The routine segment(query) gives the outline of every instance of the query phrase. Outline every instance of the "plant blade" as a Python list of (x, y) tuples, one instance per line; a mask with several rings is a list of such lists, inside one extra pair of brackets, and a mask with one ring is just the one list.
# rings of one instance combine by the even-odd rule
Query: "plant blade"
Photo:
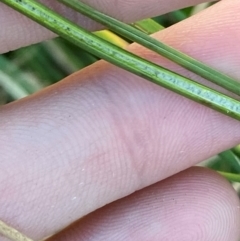
[(106, 26), (113, 31), (135, 42), (140, 44), (169, 59), (187, 69), (212, 82), (240, 96), (240, 83), (234, 79), (227, 75), (222, 73), (187, 55), (159, 41), (147, 35), (138, 29), (126, 24), (100, 12), (87, 5), (83, 3), (78, 0), (57, 0), (62, 3), (68, 6), (96, 21)]
[(223, 172), (217, 172), (228, 180), (232, 182), (236, 182), (240, 183), (240, 174), (236, 174)]
[(130, 26), (134, 26), (133, 27), (148, 35), (155, 33), (164, 29), (164, 27), (152, 19), (145, 19), (140, 21), (130, 24), (132, 25)]

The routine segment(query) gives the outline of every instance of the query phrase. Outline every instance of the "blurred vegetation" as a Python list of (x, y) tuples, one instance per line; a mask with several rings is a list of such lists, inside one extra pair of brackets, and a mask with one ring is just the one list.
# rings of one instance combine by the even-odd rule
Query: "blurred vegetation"
[[(20, 49), (15, 51), (0, 55), (0, 105), (2, 105), (24, 97), (37, 91), (47, 86), (57, 82), (70, 74), (91, 64), (98, 60), (97, 58), (68, 42), (60, 38), (57, 38), (52, 40)], [(226, 172), (229, 174), (240, 174), (240, 145), (231, 150), (228, 150), (213, 157), (202, 164), (218, 171)], [(183, 20), (209, 6), (209, 2), (195, 7), (191, 7), (170, 13), (154, 18), (155, 21), (166, 27), (170, 26), (178, 22)], [(240, 195), (240, 184), (232, 181), (233, 185)], [(112, 33), (106, 31), (103, 35), (100, 31), (99, 35), (111, 36)], [(117, 41), (125, 41), (120, 39)]]

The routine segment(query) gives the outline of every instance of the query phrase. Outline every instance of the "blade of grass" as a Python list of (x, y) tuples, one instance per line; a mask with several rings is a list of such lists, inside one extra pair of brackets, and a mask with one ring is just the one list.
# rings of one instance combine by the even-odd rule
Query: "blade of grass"
[(234, 151), (228, 150), (226, 151), (225, 151), (219, 154), (219, 155), (222, 159), (227, 161), (230, 166), (238, 173), (240, 173), (240, 161), (238, 157), (232, 152)]
[(44, 44), (45, 48), (47, 49), (49, 53), (53, 56), (55, 62), (66, 72), (70, 74), (78, 70), (78, 68), (77, 64), (75, 64), (74, 58), (75, 58), (77, 57), (75, 56), (73, 58), (69, 56), (70, 55), (65, 53), (67, 53), (66, 49), (63, 48), (66, 46), (59, 45), (61, 44), (56, 41), (49, 41), (45, 43)]
[(96, 56), (93, 55), (81, 48), (67, 40), (63, 38), (59, 37), (60, 38), (56, 38), (53, 40), (51, 40), (58, 43), (59, 45), (64, 54), (69, 55), (69, 60), (68, 65), (70, 65), (72, 64), (77, 67), (77, 70), (81, 69), (99, 60)]
[(28, 96), (29, 94), (23, 87), (8, 75), (4, 73), (4, 72), (0, 70), (0, 84), (6, 92), (10, 94), (12, 98), (16, 100)]
[(205, 3), (199, 4), (193, 8), (190, 14), (193, 15), (194, 15), (204, 10), (210, 6), (212, 4), (208, 2)]
[[(11, 88), (12, 85), (19, 86), (18, 89), (23, 89), (21, 90), (25, 93), (31, 94), (39, 90), (43, 87), (40, 82), (35, 79), (30, 75), (25, 73), (22, 73), (18, 66), (13, 62), (15, 61), (11, 61), (3, 55), (0, 55), (0, 61), (1, 71), (5, 73), (3, 74), (9, 77), (8, 78), (12, 80), (8, 83), (3, 83), (2, 81), (2, 86), (9, 86), (11, 95), (13, 98), (12, 94), (15, 88)], [(12, 82), (12, 84), (9, 83)]]
[(200, 166), (207, 167), (214, 170), (222, 170), (217, 167), (219, 167), (218, 164), (223, 160), (217, 155), (216, 155), (212, 157), (206, 160), (205, 160), (199, 164), (197, 165)]
[(220, 174), (228, 180), (232, 182), (239, 182), (240, 184), (240, 174), (235, 174), (223, 172), (217, 172)]
[(229, 76), (226, 75), (185, 54), (180, 52), (173, 48), (165, 44), (160, 42), (137, 29), (102, 13), (83, 3), (78, 0), (57, 0), (60, 2), (87, 16), (92, 19), (106, 26), (113, 31), (156, 52), (189, 70), (226, 89), (240, 96), (240, 83), (235, 80)]
[(43, 45), (44, 44), (37, 44), (39, 45), (31, 46), (19, 49), (13, 53), (14, 57), (13, 61), (19, 68), (23, 69), (27, 72), (31, 73), (31, 75), (35, 77), (41, 85), (46, 86), (52, 83), (52, 81), (56, 81), (61, 79), (65, 77), (62, 73), (62, 69), (55, 70), (57, 69), (53, 67), (54, 61), (52, 61), (52, 57), (51, 56), (47, 50)]
[(235, 146), (233, 149), (232, 149), (234, 153), (238, 156), (239, 159), (240, 157), (240, 145)]
[(133, 27), (148, 35), (152, 34), (164, 29), (164, 27), (152, 19), (145, 19), (140, 21), (130, 24), (132, 25), (130, 26), (134, 26)]
[[(46, 48), (48, 53), (50, 53), (50, 55), (47, 62), (52, 58), (56, 64), (68, 74), (68, 75), (85, 67), (92, 63), (97, 61), (98, 59), (94, 56), (92, 55), (80, 48), (77, 48), (76, 45), (73, 45), (67, 41), (61, 38), (55, 38), (55, 39), (42, 43), (45, 48)], [(104, 39), (114, 43), (114, 44), (124, 48), (128, 43), (115, 34), (110, 32), (111, 31), (104, 30), (102, 31), (94, 32), (96, 35)], [(47, 73), (51, 72), (51, 67)]]
[(218, 111), (233, 118), (240, 120), (240, 102), (234, 99), (184, 77), (159, 66), (148, 61), (124, 50), (98, 37), (66, 19), (45, 6), (35, 1), (29, 0), (2, 0), (2, 2), (15, 9), (63, 37), (69, 41), (97, 56), (106, 60), (107, 61), (144, 78), (150, 81), (184, 96)]

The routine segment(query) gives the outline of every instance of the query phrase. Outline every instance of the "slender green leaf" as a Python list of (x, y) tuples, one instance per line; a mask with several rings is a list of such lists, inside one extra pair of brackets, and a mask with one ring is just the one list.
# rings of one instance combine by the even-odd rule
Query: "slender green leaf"
[(29, 74), (24, 74), (20, 71), (18, 67), (13, 61), (9, 61), (7, 58), (2, 55), (0, 55), (0, 63), (1, 69), (0, 82), (2, 87), (10, 94), (12, 98), (17, 99), (21, 98), (29, 94), (31, 94), (35, 92), (43, 87), (40, 83)]
[(66, 49), (65, 51), (61, 51), (66, 47), (62, 44), (56, 41), (49, 41), (45, 43), (44, 44), (45, 47), (54, 59), (54, 61), (62, 68), (60, 69), (64, 69), (64, 71), (70, 74), (78, 70), (78, 66), (79, 65), (75, 64), (74, 58), (77, 58), (75, 55), (73, 59), (71, 55), (70, 57), (69, 54), (64, 54), (66, 53)]
[(192, 9), (190, 14), (193, 15), (194, 15), (202, 11), (207, 8), (212, 4), (208, 2), (205, 3), (203, 3), (198, 5), (194, 7), (192, 8), (194, 9)]
[(25, 97), (29, 94), (22, 86), (8, 75), (4, 73), (4, 72), (0, 70), (0, 85), (15, 99), (19, 99)]
[(220, 166), (218, 166), (222, 164), (221, 163), (223, 160), (217, 155), (214, 156), (204, 161), (199, 164), (201, 166), (207, 167), (214, 170), (221, 170)]
[(102, 13), (83, 3), (78, 0), (58, 0), (66, 5), (87, 16), (106, 26), (113, 31), (156, 52), (195, 73), (238, 95), (240, 95), (240, 83), (235, 80), (229, 76), (226, 75), (185, 54), (180, 52), (173, 48), (149, 36), (137, 29), (130, 26)]
[(229, 165), (238, 173), (240, 173), (240, 159), (230, 150), (226, 150), (228, 151), (225, 151), (219, 154), (220, 157), (227, 162), (228, 162)]
[(164, 29), (164, 27), (152, 19), (146, 19), (139, 21), (132, 24), (131, 25), (142, 32), (149, 35), (157, 32)]
[(236, 154), (239, 159), (240, 157), (240, 145), (238, 145), (236, 146), (232, 149), (235, 154), (235, 156)]
[(228, 180), (232, 182), (239, 182), (240, 184), (240, 174), (235, 174), (223, 172), (217, 172), (226, 178)]

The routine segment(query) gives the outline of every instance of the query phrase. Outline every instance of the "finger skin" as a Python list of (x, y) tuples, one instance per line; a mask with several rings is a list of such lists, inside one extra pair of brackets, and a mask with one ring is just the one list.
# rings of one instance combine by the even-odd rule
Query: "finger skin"
[[(203, 0), (180, 0), (182, 1), (170, 0), (166, 4), (164, 0), (150, 0), (146, 1), (142, 0), (132, 0), (128, 1), (122, 0), (86, 0), (82, 2), (87, 3), (103, 12), (111, 15), (127, 22), (131, 22), (145, 18), (158, 15), (181, 8), (203, 2)], [(25, 46), (51, 38), (55, 35), (42, 27), (1, 3), (0, 4), (0, 21), (1, 25), (0, 32), (0, 53), (6, 52)], [(41, 1), (61, 14), (69, 18), (75, 22), (91, 30), (99, 28), (99, 25), (66, 7), (56, 1), (43, 0)]]
[(52, 238), (48, 241), (109, 241), (113, 240), (118, 241), (156, 241), (160, 240), (183, 241), (238, 241), (240, 236), (239, 223), (240, 225), (240, 206), (239, 199), (229, 183), (215, 173), (206, 169), (200, 168), (191, 168), (154, 185), (137, 192), (125, 198), (108, 205), (82, 219), (78, 222)]
[[(140, 189), (164, 179), (240, 142), (240, 124), (236, 121), (154, 85), (104, 62), (100, 62), (31, 97), (4, 107), (0, 110), (1, 123), (0, 136), (0, 159), (0, 217), (6, 222), (37, 240), (56, 232), (78, 219), (109, 203), (128, 195)], [(240, 8), (238, 0), (223, 1), (201, 15), (201, 22), (197, 16), (156, 35), (156, 37), (172, 44), (181, 50), (191, 52), (193, 56), (210, 63), (216, 67), (222, 67), (227, 73), (230, 63), (234, 66), (239, 66), (239, 48), (240, 18), (238, 14)], [(164, 60), (141, 48), (133, 46), (135, 51), (164, 65)], [(219, 35), (230, 30), (234, 37), (226, 36), (226, 41), (232, 41), (228, 46)], [(214, 52), (221, 51), (217, 59)], [(234, 71), (234, 75), (240, 79), (239, 73)], [(182, 34), (188, 28), (188, 35)], [(214, 19), (209, 26), (209, 18)], [(181, 72), (188, 76), (189, 72)], [(237, 16), (230, 20), (230, 16)]]

